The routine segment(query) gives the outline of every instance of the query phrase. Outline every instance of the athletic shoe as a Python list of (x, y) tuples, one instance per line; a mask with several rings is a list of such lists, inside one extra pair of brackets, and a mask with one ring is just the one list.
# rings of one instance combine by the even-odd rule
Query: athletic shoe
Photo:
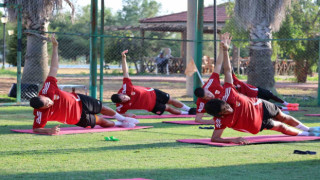
[(196, 108), (190, 108), (190, 110), (188, 112), (189, 115), (195, 115), (196, 113)]
[(129, 117), (125, 117), (124, 121), (122, 122), (126, 122), (135, 124), (139, 124), (139, 121), (137, 119)]
[(320, 133), (314, 132), (309, 132), (309, 136), (315, 136), (320, 137)]
[(299, 107), (299, 104), (297, 103), (289, 103), (285, 106), (290, 107)]
[(309, 130), (309, 132), (313, 132), (320, 133), (320, 127), (310, 127)]
[(125, 128), (134, 128), (135, 126), (135, 124), (126, 122), (123, 122), (121, 126)]
[(294, 111), (298, 111), (299, 109), (299, 107), (287, 107), (288, 110)]

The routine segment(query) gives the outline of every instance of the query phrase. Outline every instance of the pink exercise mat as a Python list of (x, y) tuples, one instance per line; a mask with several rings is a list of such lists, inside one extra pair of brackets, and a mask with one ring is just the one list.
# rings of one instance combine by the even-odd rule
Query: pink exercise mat
[[(97, 125), (95, 128), (91, 129), (91, 128), (73, 127), (68, 127), (60, 128), (60, 133), (56, 135), (71, 134), (86, 133), (103, 132), (121, 131), (132, 130), (150, 128), (154, 127), (152, 126), (137, 126), (133, 128), (112, 127), (108, 128), (103, 128)], [(43, 134), (41, 133), (36, 133), (31, 129), (11, 129), (11, 131), (15, 132), (24, 133), (39, 134)]]
[[(152, 119), (167, 118), (195, 118), (195, 115), (179, 115), (167, 114), (165, 115), (138, 115), (137, 114), (136, 119)], [(101, 117), (109, 119), (113, 119), (114, 118), (110, 116), (106, 116), (102, 115)]]
[(137, 178), (134, 178), (130, 179), (107, 179), (110, 180), (151, 180), (151, 179)]
[(195, 120), (187, 120), (185, 121), (162, 121), (162, 123), (170, 123), (175, 124), (190, 125), (208, 125), (210, 124), (202, 123), (195, 122)]
[[(243, 137), (247, 140), (252, 144), (257, 144), (272, 143), (291, 142), (303, 141), (320, 140), (320, 137), (310, 136), (296, 136), (278, 135), (266, 135), (262, 136), (251, 136)], [(195, 144), (199, 144), (215, 146), (223, 147), (228, 146), (239, 146), (239, 144), (231, 143), (223, 143), (211, 142), (209, 138), (205, 138), (207, 139), (181, 139), (177, 140), (178, 142)]]
[(304, 116), (318, 117), (320, 117), (320, 114), (305, 114)]

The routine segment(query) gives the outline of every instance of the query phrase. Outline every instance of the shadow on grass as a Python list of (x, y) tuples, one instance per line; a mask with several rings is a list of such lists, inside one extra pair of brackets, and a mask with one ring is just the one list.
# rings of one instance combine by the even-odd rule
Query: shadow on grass
[(127, 151), (128, 150), (141, 150), (145, 149), (162, 148), (166, 148), (168, 147), (173, 148), (177, 148), (185, 146), (189, 146), (190, 144), (181, 143), (173, 142), (167, 142), (161, 143), (160, 141), (160, 143), (140, 144), (129, 145), (111, 146), (92, 148), (79, 148), (65, 149), (37, 150), (17, 151), (9, 151), (3, 152), (0, 156), (4, 156), (17, 155), (22, 156), (27, 155), (31, 155), (42, 154), (40, 155), (47, 154), (49, 155), (60, 154), (83, 153), (85, 153), (103, 151), (107, 153), (110, 151), (112, 151), (108, 153), (111, 153), (115, 151), (119, 151), (123, 150)]
[(89, 170), (77, 171), (44, 172), (32, 173), (24, 173), (10, 174), (6, 175), (2, 173), (0, 179), (119, 179), (140, 178), (162, 180), (180, 179), (187, 180), (201, 180), (224, 179), (302, 179), (308, 177), (307, 179), (317, 179), (319, 176), (319, 168), (320, 160), (304, 160), (302, 161), (267, 163), (243, 164), (237, 165), (190, 168), (176, 168), (146, 169), (132, 168), (134, 169), (125, 169), (99, 170), (87, 171)]

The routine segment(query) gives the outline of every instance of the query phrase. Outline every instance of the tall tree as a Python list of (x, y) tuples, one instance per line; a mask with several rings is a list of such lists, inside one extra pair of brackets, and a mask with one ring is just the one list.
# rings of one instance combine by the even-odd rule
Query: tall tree
[[(48, 73), (48, 61), (47, 44), (46, 37), (44, 33), (34, 33), (30, 32), (26, 34), (27, 36), (27, 42), (25, 60), (25, 65), (23, 71), (22, 79), (22, 83), (41, 84), (43, 83)], [(50, 22), (49, 18), (53, 15), (54, 10), (62, 8), (62, 3), (65, 1), (73, 9), (73, 4), (69, 0), (4, 0), (4, 3), (13, 4), (18, 4), (22, 5), (22, 15), (24, 26), (27, 30), (31, 30), (35, 32), (44, 32), (48, 31), (48, 26)], [(9, 8), (8, 10), (10, 19), (13, 20), (15, 19), (18, 11), (15, 9)]]
[(235, 16), (239, 24), (250, 32), (250, 62), (248, 68), (248, 83), (257, 86), (264, 88), (271, 89), (274, 87), (274, 71), (273, 66), (271, 60), (272, 50), (271, 41), (268, 39), (272, 39), (272, 32), (275, 32), (279, 30), (282, 21), (285, 17), (286, 8), (291, 4), (291, 0), (237, 0), (235, 6)]
[(279, 44), (284, 56), (287, 56), (295, 61), (296, 64), (295, 73), (298, 82), (306, 82), (308, 72), (310, 72), (312, 66), (317, 62), (318, 56), (319, 41), (315, 38), (319, 37), (320, 19), (320, 1), (308, 0), (302, 1), (297, 1), (293, 4), (291, 9), (289, 9), (285, 20), (278, 33), (276, 33), (276, 37), (282, 39), (299, 39), (304, 38), (315, 39), (313, 40), (307, 40), (279, 41)]

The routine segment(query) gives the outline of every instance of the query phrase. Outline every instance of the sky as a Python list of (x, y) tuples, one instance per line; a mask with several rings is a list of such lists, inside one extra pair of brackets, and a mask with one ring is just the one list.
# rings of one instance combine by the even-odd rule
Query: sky
[[(159, 14), (160, 15), (164, 15), (172, 13), (176, 13), (180, 12), (187, 11), (187, 4), (188, 0), (155, 0), (163, 5)], [(115, 12), (121, 9), (122, 7), (122, 0), (105, 0), (105, 7), (110, 8), (112, 8), (112, 11)], [(89, 0), (74, 0), (72, 1), (76, 1), (79, 6), (84, 6), (90, 4), (91, 1)], [(213, 5), (213, 0), (204, 0), (204, 6)], [(220, 4), (224, 2), (226, 2), (229, 0), (217, 0), (217, 4)], [(99, 5), (100, 5), (100, 1), (98, 0)]]

